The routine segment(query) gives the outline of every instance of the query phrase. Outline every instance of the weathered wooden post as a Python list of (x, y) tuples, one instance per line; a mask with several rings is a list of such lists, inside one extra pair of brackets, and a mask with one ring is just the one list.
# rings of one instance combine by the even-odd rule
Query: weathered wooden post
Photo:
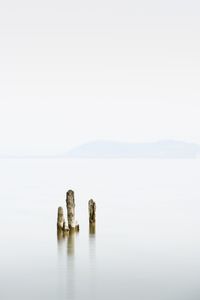
[(64, 219), (63, 209), (62, 207), (58, 207), (57, 222), (57, 229), (59, 230), (63, 230), (63, 226), (65, 222)]
[(76, 224), (75, 217), (75, 204), (74, 191), (70, 190), (66, 193), (66, 202), (67, 210), (68, 226), (69, 230), (73, 231), (74, 230), (78, 231), (79, 230), (79, 226), (80, 225)]
[(90, 199), (88, 203), (89, 217), (89, 223), (91, 224), (95, 224), (96, 220), (96, 203), (92, 200), (94, 199)]
[(68, 235), (69, 230), (66, 226), (66, 223), (64, 217), (63, 208), (61, 207), (58, 208), (57, 223), (57, 234), (58, 240), (60, 240), (64, 238), (64, 237)]
[(75, 205), (74, 192), (71, 190), (69, 190), (66, 194), (66, 202), (67, 210), (68, 226), (69, 230), (71, 230), (71, 229), (75, 228)]

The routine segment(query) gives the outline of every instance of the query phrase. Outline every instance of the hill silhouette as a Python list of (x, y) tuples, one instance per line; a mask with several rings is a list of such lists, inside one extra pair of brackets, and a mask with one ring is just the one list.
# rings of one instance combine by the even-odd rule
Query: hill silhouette
[(150, 143), (132, 143), (109, 141), (97, 141), (91, 142), (84, 144), (72, 149), (67, 153), (66, 157), (83, 158), (195, 158), (200, 157), (200, 145), (193, 143), (178, 141), (169, 140), (167, 141), (161, 141)]

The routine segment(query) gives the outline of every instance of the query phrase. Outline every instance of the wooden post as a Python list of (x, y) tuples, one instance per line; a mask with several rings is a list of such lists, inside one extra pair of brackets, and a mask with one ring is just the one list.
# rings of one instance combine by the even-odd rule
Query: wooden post
[(66, 193), (66, 202), (67, 210), (68, 226), (69, 230), (73, 231), (74, 230), (78, 231), (79, 229), (79, 225), (76, 223), (75, 218), (75, 204), (74, 191), (70, 190)]
[(93, 200), (92, 198), (91, 201), (90, 199), (88, 203), (89, 217), (89, 223), (91, 224), (95, 224), (96, 220), (96, 204)]
[(57, 222), (57, 228), (58, 230), (62, 230), (63, 228), (64, 223), (64, 219), (63, 214), (64, 216), (63, 212), (63, 208), (62, 207), (58, 207)]

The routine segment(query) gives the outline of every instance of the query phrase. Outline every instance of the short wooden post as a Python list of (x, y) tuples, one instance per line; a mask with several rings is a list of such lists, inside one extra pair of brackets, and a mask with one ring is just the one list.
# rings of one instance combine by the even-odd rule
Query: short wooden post
[(63, 229), (64, 221), (64, 217), (62, 216), (64, 216), (63, 212), (63, 208), (62, 207), (58, 207), (57, 222), (57, 228), (58, 230), (62, 230)]
[(96, 220), (96, 203), (92, 200), (94, 199), (90, 199), (88, 203), (89, 217), (89, 223), (91, 224), (95, 224)]

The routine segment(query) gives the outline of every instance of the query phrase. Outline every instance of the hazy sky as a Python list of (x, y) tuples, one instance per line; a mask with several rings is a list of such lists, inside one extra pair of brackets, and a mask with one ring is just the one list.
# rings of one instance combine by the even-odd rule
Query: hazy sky
[(173, 0), (165, 1), (152, 0), (120, 1), (107, 0), (97, 1), (54, 1), (0, 0), (0, 154), (27, 153), (31, 154), (64, 152), (74, 146), (91, 140), (106, 139), (135, 142), (150, 141), (161, 139), (177, 139), (200, 142), (200, 1)]

